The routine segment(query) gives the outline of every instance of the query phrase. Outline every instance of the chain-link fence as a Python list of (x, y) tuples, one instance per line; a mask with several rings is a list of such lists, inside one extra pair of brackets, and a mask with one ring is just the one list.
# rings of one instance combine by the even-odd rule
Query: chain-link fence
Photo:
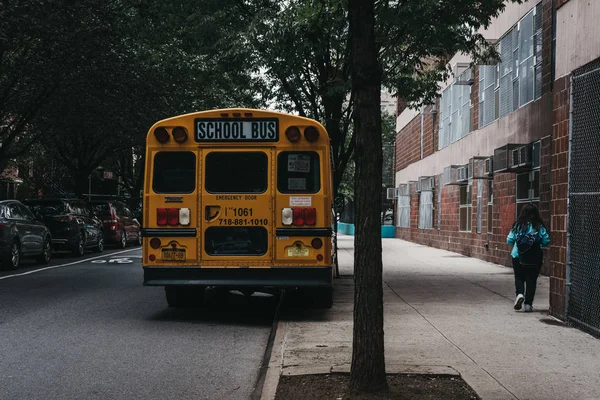
[(567, 261), (570, 265), (570, 292), (568, 300), (568, 319), (579, 327), (596, 335), (600, 335), (600, 245), (600, 208), (600, 165), (597, 158), (600, 153), (600, 61), (574, 72), (572, 82), (572, 133), (569, 176), (569, 241)]

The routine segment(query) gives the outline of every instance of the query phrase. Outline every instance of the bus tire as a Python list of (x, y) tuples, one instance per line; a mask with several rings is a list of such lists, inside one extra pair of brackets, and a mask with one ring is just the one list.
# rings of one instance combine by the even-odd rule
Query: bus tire
[(185, 287), (179, 286), (165, 286), (165, 293), (168, 306), (174, 308), (190, 308), (201, 307), (204, 302), (204, 287), (196, 286)]
[(313, 294), (313, 300), (314, 308), (319, 309), (331, 309), (333, 302), (333, 287), (327, 287), (325, 288), (315, 288)]

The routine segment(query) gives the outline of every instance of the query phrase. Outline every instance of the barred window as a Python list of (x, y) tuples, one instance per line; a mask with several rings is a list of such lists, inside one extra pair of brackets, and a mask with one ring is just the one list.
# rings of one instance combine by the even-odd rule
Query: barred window
[(484, 65), (479, 67), (479, 126), (480, 128), (492, 122), (497, 118), (496, 111), (496, 92), (497, 73), (498, 69), (496, 65)]
[(456, 78), (456, 82), (443, 91), (440, 101), (439, 148), (443, 148), (469, 134), (471, 130), (471, 85), (465, 83), (472, 75), (472, 70), (468, 69)]
[(433, 229), (433, 191), (429, 190), (425, 190), (420, 192), (419, 211), (419, 223), (418, 225), (419, 229)]
[[(535, 100), (541, 97), (542, 66), (542, 12), (540, 3), (535, 7), (515, 25), (499, 40), (498, 49), (501, 59), (498, 70), (499, 78), (499, 94), (497, 98), (498, 104), (494, 106), (499, 110), (497, 117), (502, 117)], [(486, 120), (485, 109), (480, 107), (479, 119), (481, 127), (491, 122), (488, 115)], [(482, 94), (480, 85), (480, 104), (483, 95), (487, 98), (487, 94)]]
[(487, 213), (487, 232), (489, 233), (493, 233), (493, 180), (488, 180), (488, 192)]
[(472, 185), (464, 185), (460, 187), (460, 197), (459, 220), (459, 227), (460, 231), (468, 232), (472, 232), (472, 226), (471, 222), (472, 216)]
[(399, 195), (397, 199), (397, 212), (398, 218), (397, 227), (402, 227), (406, 228), (410, 227), (410, 214), (411, 210), (410, 203), (410, 195)]

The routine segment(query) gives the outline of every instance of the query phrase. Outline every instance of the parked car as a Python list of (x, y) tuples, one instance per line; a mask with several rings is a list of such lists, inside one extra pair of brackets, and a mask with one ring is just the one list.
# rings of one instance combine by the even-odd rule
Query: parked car
[(1, 269), (17, 269), (21, 262), (21, 257), (36, 257), (38, 263), (45, 264), (49, 263), (52, 253), (52, 238), (50, 230), (41, 222), (36, 220), (34, 216), (20, 201), (10, 200), (0, 201), (0, 265)]
[(82, 256), (87, 248), (91, 248), (98, 253), (104, 251), (104, 238), (101, 221), (92, 216), (89, 208), (86, 203), (80, 200), (62, 199), (37, 199), (35, 200), (25, 200), (23, 203), (28, 206), (37, 219), (44, 222), (51, 232), (53, 245), (56, 250), (69, 250), (78, 256)]
[(115, 244), (120, 248), (125, 248), (128, 243), (134, 243), (140, 246), (142, 241), (141, 230), (141, 225), (134, 214), (123, 202), (111, 200), (97, 200), (89, 202), (92, 214), (102, 221), (104, 235), (106, 242)]

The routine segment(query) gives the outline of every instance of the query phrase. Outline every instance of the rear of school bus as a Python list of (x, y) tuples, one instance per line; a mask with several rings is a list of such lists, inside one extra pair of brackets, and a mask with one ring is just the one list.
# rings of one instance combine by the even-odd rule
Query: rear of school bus
[(144, 201), (143, 260), (144, 286), (164, 286), (169, 306), (180, 307), (201, 303), (206, 287), (240, 290), (244, 292), (265, 291), (281, 288), (300, 288), (308, 293), (311, 301), (321, 307), (330, 307), (332, 295), (331, 217), (332, 201), (332, 185), (329, 137), (323, 126), (314, 120), (280, 113), (246, 109), (226, 109), (209, 111), (179, 116), (157, 122), (150, 130), (147, 137)]

